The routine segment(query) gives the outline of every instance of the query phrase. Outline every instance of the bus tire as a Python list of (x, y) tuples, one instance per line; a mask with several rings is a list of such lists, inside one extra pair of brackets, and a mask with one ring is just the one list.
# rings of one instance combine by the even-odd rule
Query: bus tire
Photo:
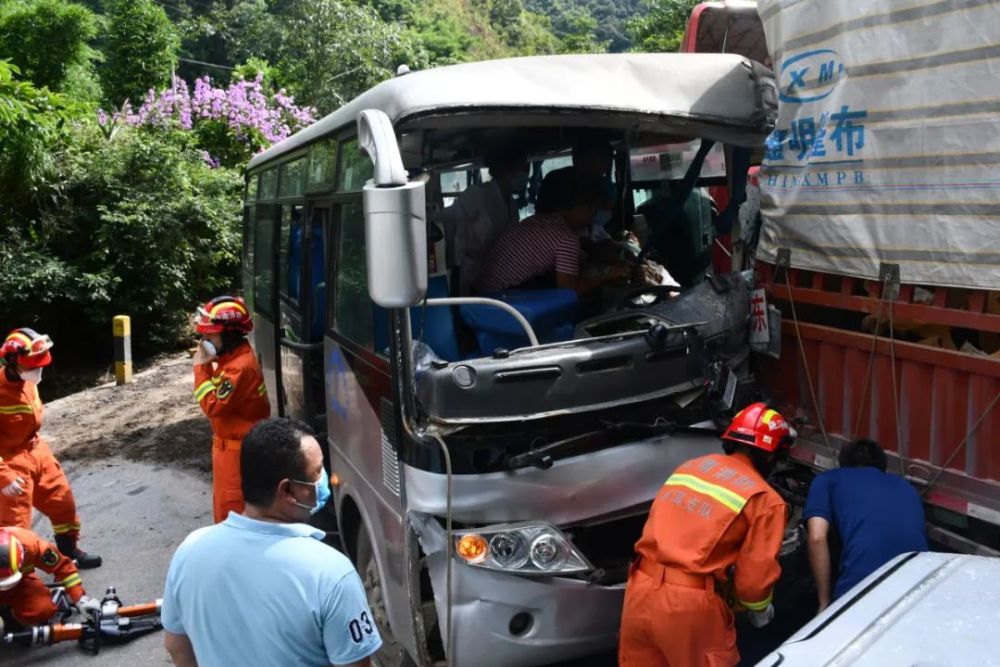
[(390, 625), (386, 610), (383, 588), (381, 582), (382, 578), (367, 530), (363, 524), (358, 528), (356, 555), (357, 569), (364, 585), (368, 603), (382, 639), (382, 646), (373, 657), (373, 662), (376, 667), (416, 667), (416, 663), (410, 658), (403, 646), (397, 641)]

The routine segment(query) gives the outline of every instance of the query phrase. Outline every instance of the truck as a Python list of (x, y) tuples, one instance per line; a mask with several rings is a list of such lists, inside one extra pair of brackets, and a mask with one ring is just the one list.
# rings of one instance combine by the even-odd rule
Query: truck
[(798, 424), (799, 438), (793, 454), (807, 474), (835, 467), (840, 446), (854, 437), (873, 437), (888, 451), (891, 470), (913, 482), (926, 502), (929, 536), (942, 548), (980, 555), (1000, 554), (1000, 276), (1000, 228), (996, 164), (1000, 143), (997, 134), (992, 70), (999, 62), (989, 48), (1000, 36), (1000, 7), (944, 1), (925, 8), (911, 2), (826, 2), (820, 8), (797, 2), (704, 2), (693, 10), (681, 47), (685, 51), (738, 53), (774, 69), (779, 89), (779, 117), (751, 179), (749, 202), (760, 202), (756, 226), (732, 232), (734, 265), (754, 268), (765, 299), (756, 308), (776, 307), (780, 311), (781, 358), (758, 357), (759, 382), (778, 407)]

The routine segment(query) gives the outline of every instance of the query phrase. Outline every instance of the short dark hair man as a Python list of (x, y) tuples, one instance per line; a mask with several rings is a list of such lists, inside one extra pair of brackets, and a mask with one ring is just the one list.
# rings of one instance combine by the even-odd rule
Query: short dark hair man
[(241, 478), (246, 507), (243, 515), (233, 513), (222, 523), (197, 530), (186, 538), (174, 555), (167, 575), (162, 612), (166, 649), (178, 666), (287, 665), (367, 667), (381, 643), (359, 576), (345, 556), (321, 542), (325, 534), (305, 523), (310, 515), (322, 508), (331, 493), (319, 445), (307, 427), (284, 418), (263, 420), (254, 426), (243, 440), (241, 454)]
[[(834, 600), (891, 559), (903, 553), (928, 550), (924, 513), (920, 499), (913, 487), (903, 478), (886, 473), (887, 461), (885, 453), (877, 443), (868, 439), (858, 439), (843, 447), (839, 457), (840, 468), (824, 472), (813, 480), (803, 515), (807, 523), (809, 561), (817, 587), (819, 610), (823, 610)], [(840, 564), (834, 588), (829, 539), (831, 526), (836, 530), (842, 545)]]

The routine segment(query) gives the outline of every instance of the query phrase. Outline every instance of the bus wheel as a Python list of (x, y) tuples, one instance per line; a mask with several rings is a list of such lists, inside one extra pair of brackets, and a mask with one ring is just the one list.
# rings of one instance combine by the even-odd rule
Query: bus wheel
[(357, 567), (365, 588), (368, 602), (382, 640), (382, 646), (374, 656), (374, 662), (377, 667), (415, 667), (415, 664), (395, 637), (388, 619), (384, 592), (379, 571), (367, 531), (363, 525), (359, 528), (357, 542)]

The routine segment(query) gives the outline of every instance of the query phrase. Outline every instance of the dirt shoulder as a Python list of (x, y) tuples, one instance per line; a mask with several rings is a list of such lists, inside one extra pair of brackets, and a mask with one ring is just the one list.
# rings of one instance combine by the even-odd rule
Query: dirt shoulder
[[(92, 461), (114, 457), (140, 462), (166, 464), (208, 472), (211, 466), (211, 432), (209, 424), (192, 396), (193, 384), (191, 362), (186, 353), (170, 357), (135, 376), (132, 384), (119, 387), (111, 383), (70, 395), (47, 404), (42, 432), (60, 461)], [(39, 387), (44, 401), (45, 395), (44, 383)]]

